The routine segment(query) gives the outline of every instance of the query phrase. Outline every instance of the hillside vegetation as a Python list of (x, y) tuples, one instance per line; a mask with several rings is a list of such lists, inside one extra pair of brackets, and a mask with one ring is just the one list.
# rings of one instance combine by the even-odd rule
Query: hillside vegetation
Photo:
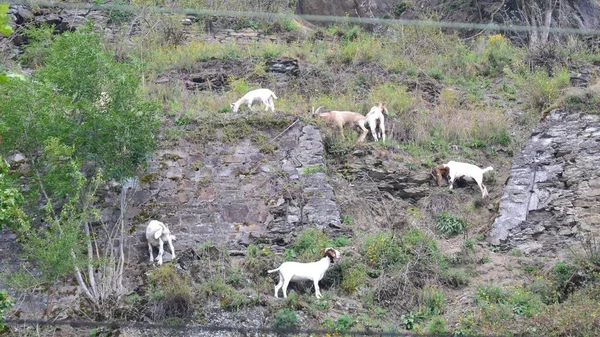
[[(540, 261), (519, 251), (499, 252), (484, 242), (513, 158), (529, 138), (531, 129), (551, 106), (596, 113), (600, 96), (592, 91), (570, 100), (563, 91), (582, 70), (596, 69), (600, 55), (578, 38), (567, 36), (552, 44), (525, 46), (497, 32), (481, 32), (466, 40), (453, 31), (422, 27), (390, 26), (375, 34), (347, 24), (334, 24), (325, 28), (311, 28), (290, 18), (273, 22), (236, 19), (218, 23), (237, 31), (259, 31), (273, 37), (249, 41), (220, 41), (207, 34), (204, 20), (182, 27), (180, 16), (149, 14), (137, 18), (139, 31), (127, 36), (127, 43), (114, 43), (127, 33), (132, 14), (115, 11), (105, 13), (114, 26), (111, 37), (90, 23), (72, 32), (52, 34), (53, 27), (29, 27), (24, 33), (30, 38), (18, 60), (6, 62), (0, 92), (0, 228), (17, 233), (25, 263), (20, 271), (2, 274), (3, 285), (10, 290), (52, 289), (63, 284), (77, 284), (81, 292), (81, 307), (70, 311), (71, 316), (94, 320), (152, 320), (156, 322), (209, 324), (201, 313), (212, 302), (221, 310), (231, 312), (266, 306), (273, 328), (326, 328), (342, 336), (344, 331), (365, 329), (460, 335), (483, 334), (505, 335), (594, 336), (600, 329), (600, 246), (593, 239), (568, 261)], [(314, 227), (300, 231), (281, 256), (264, 243), (250, 243), (243, 257), (230, 257), (225, 244), (207, 242), (195, 248), (200, 258), (195, 273), (180, 271), (172, 263), (150, 268), (144, 289), (136, 292), (123, 284), (120, 273), (126, 270), (121, 237), (130, 229), (122, 217), (118, 224), (100, 224), (101, 214), (107, 191), (129, 182), (132, 177), (144, 177), (147, 160), (158, 148), (175, 147), (180, 139), (233, 142), (248, 138), (262, 146), (261, 151), (274, 151), (254, 129), (275, 129), (279, 134), (294, 118), (321, 126), (324, 133), (328, 166), (313, 169), (326, 171), (341, 200), (351, 200), (342, 206), (342, 221), (352, 235), (330, 237)], [(482, 202), (477, 188), (453, 193), (435, 186), (426, 200), (397, 210), (379, 197), (383, 216), (374, 221), (361, 212), (368, 202), (355, 195), (341, 193), (352, 184), (351, 162), (362, 153), (381, 153), (406, 166), (410, 172), (428, 169), (453, 159), (497, 168), (487, 181), (491, 196)], [(340, 247), (344, 259), (328, 271), (322, 282), (323, 299), (314, 298), (314, 289), (298, 287), (285, 300), (272, 298), (274, 282), (264, 271), (285, 260), (316, 261), (324, 247)], [(388, 142), (356, 144), (357, 133), (347, 129), (345, 141), (312, 118), (309, 111), (316, 106), (366, 113), (376, 102), (385, 102), (389, 112)], [(229, 105), (251, 89), (267, 86), (277, 93), (276, 114), (250, 112), (246, 123), (230, 118)], [(208, 91), (187, 88), (183, 75), (211, 68), (224, 70), (229, 75), (220, 86)], [(296, 59), (301, 70), (295, 76), (268, 72), (267, 60)], [(495, 285), (480, 277), (483, 269), (497, 268), (500, 262), (505, 281)], [(13, 315), (10, 299), (0, 292), (0, 315)], [(115, 206), (124, 213), (125, 188)]]

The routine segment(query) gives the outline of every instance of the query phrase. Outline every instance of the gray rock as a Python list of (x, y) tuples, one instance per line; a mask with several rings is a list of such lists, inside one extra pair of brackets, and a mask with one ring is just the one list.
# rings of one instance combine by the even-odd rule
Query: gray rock
[[(594, 199), (599, 192), (600, 174), (596, 168), (597, 164), (600, 160), (600, 136), (594, 133), (600, 126), (600, 116), (554, 110), (534, 130), (528, 144), (513, 161), (509, 179), (500, 202), (499, 214), (488, 237), (488, 242), (506, 249), (514, 248), (549, 256), (564, 250), (578, 241), (577, 233), (597, 232), (597, 226), (600, 222), (600, 206)], [(596, 229), (588, 226), (593, 223)]]

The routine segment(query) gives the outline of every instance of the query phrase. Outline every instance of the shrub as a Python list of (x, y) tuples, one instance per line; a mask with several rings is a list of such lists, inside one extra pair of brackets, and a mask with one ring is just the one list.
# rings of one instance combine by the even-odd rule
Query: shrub
[(423, 297), (422, 304), (424, 313), (429, 316), (440, 315), (444, 313), (445, 301), (445, 296), (443, 292), (432, 286), (426, 286), (423, 292)]
[(461, 268), (449, 268), (443, 271), (441, 278), (442, 282), (447, 285), (454, 288), (458, 288), (463, 287), (469, 284), (469, 277), (465, 269)]
[(448, 333), (447, 324), (445, 318), (441, 316), (435, 316), (431, 318), (431, 319), (427, 324), (425, 330), (428, 334), (435, 335), (440, 335), (440, 336), (449, 334)]
[(450, 236), (456, 234), (463, 233), (466, 228), (465, 221), (458, 217), (445, 210), (436, 216), (435, 223), (436, 227), (441, 234)]
[(173, 264), (167, 264), (159, 267), (152, 271), (150, 275), (150, 281), (151, 313), (154, 320), (160, 320), (169, 317), (174, 317), (185, 318), (192, 310), (192, 295), (188, 279), (180, 274)]
[(405, 262), (407, 258), (402, 248), (391, 233), (381, 232), (381, 233), (370, 235), (365, 238), (361, 247), (361, 254), (366, 260), (367, 265), (377, 268), (385, 269), (395, 264)]
[(425, 321), (426, 320), (426, 316), (419, 311), (420, 312), (411, 312), (407, 314), (402, 315), (400, 318), (405, 329), (410, 330), (414, 330), (415, 326), (419, 325)]
[(385, 103), (389, 114), (393, 117), (400, 117), (414, 105), (414, 99), (407, 91), (407, 86), (401, 85), (391, 82), (387, 82), (374, 87), (370, 91), (368, 104), (370, 104), (369, 109), (374, 105), (380, 102)]
[(500, 34), (496, 34), (488, 37), (486, 41), (486, 45), (484, 49), (480, 66), (480, 73), (483, 75), (496, 76), (502, 73), (503, 69), (507, 66), (509, 66), (518, 59), (519, 55), (517, 48), (514, 47), (511, 42)]
[(280, 309), (275, 315), (273, 326), (280, 329), (291, 329), (296, 327), (298, 322), (296, 314), (293, 310), (287, 309)]
[(323, 256), (323, 250), (328, 246), (328, 240), (323, 231), (317, 228), (308, 228), (301, 231), (298, 235), (291, 247), (287, 257), (298, 257), (300, 262), (313, 262)]
[(4, 316), (4, 312), (11, 307), (12, 307), (12, 301), (8, 296), (5, 290), (0, 290), (0, 332), (4, 330), (4, 321), (5, 317)]
[(366, 265), (361, 263), (354, 263), (351, 261), (345, 262), (345, 260), (342, 264), (342, 277), (341, 288), (347, 293), (351, 295), (355, 293), (358, 287), (365, 285), (367, 282)]
[(336, 331), (344, 332), (345, 331), (349, 330), (355, 323), (354, 319), (351, 316), (347, 315), (342, 315), (337, 319), (336, 326)]
[(554, 76), (549, 75), (547, 71), (541, 68), (536, 68), (534, 71), (525, 73), (514, 73), (507, 70), (507, 75), (512, 79), (515, 85), (522, 93), (531, 108), (541, 110), (552, 104), (559, 96), (560, 90), (570, 85), (570, 78), (567, 69), (562, 69), (553, 74)]

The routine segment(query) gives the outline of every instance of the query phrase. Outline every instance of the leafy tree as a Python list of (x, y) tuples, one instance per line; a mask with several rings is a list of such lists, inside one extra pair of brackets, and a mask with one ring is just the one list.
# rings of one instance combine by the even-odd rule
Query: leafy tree
[[(124, 263), (122, 241), (114, 237), (125, 233), (123, 220), (116, 224), (117, 228), (107, 228), (107, 224), (101, 224), (103, 231), (92, 231), (92, 223), (98, 223), (100, 217), (97, 205), (98, 189), (105, 184), (104, 176), (120, 181), (135, 175), (155, 146), (155, 135), (158, 126), (157, 105), (144, 100), (140, 88), (141, 79), (138, 64), (134, 61), (117, 61), (112, 52), (104, 48), (101, 37), (92, 30), (91, 24), (76, 31), (57, 35), (46, 34), (49, 28), (34, 28), (29, 30), (30, 36), (36, 36), (29, 45), (26, 55), (35, 55), (36, 68), (31, 77), (12, 78), (0, 87), (0, 133), (3, 137), (0, 155), (18, 151), (24, 154), (30, 165), (30, 174), (22, 173), (31, 187), (25, 197), (25, 201), (30, 201), (28, 209), (32, 218), (43, 219), (40, 224), (22, 235), (24, 250), (29, 260), (34, 262), (38, 272), (33, 282), (53, 285), (64, 277), (74, 273), (82, 293), (96, 312), (108, 318), (124, 293), (121, 278)], [(5, 217), (12, 221), (22, 218), (23, 214), (12, 210)], [(19, 205), (23, 198), (14, 193), (12, 204)], [(122, 194), (121, 211), (125, 211), (125, 196)], [(45, 205), (42, 209), (38, 207), (40, 200)], [(100, 239), (104, 245), (98, 245), (95, 241)], [(6, 178), (13, 178), (4, 170)]]

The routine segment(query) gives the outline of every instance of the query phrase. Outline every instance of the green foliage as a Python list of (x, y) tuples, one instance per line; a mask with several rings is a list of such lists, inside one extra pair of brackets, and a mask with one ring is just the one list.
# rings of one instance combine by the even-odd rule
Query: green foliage
[(485, 76), (496, 76), (502, 73), (504, 68), (513, 64), (518, 58), (520, 56), (518, 51), (509, 40), (505, 38), (500, 34), (492, 35), (487, 38), (485, 48), (482, 54), (479, 66), (479, 72)]
[(385, 269), (397, 263), (400, 263), (406, 261), (406, 256), (401, 246), (392, 233), (381, 232), (376, 234), (366, 236), (360, 249), (361, 254), (366, 260), (367, 265), (380, 269)]
[(442, 335), (447, 335), (449, 331), (448, 330), (446, 321), (444, 317), (442, 316), (433, 316), (427, 324), (425, 330), (428, 334), (435, 335), (444, 336)]
[(422, 312), (426, 315), (431, 316), (440, 315), (444, 313), (444, 309), (446, 300), (443, 292), (435, 287), (431, 286), (426, 286), (423, 292)]
[(75, 271), (76, 267), (84, 265), (83, 248), (87, 240), (82, 230), (82, 225), (100, 219), (100, 212), (93, 206), (96, 199), (95, 195), (98, 187), (104, 183), (101, 170), (89, 181), (80, 171), (80, 164), (73, 156), (73, 148), (60, 143), (59, 139), (51, 138), (46, 141), (42, 159), (47, 166), (47, 175), (43, 176), (38, 183), (43, 189), (52, 193), (63, 205), (57, 213), (52, 199), (47, 199), (44, 208), (44, 226), (32, 229), (25, 235), (24, 248), (26, 256), (35, 263), (40, 273), (32, 277), (39, 282), (53, 282)]
[(5, 318), (4, 314), (7, 309), (11, 308), (13, 304), (12, 299), (8, 296), (6, 291), (4, 290), (0, 290), (0, 332), (4, 330), (4, 320)]
[(444, 283), (449, 286), (454, 288), (458, 288), (466, 286), (469, 284), (469, 276), (464, 268), (448, 268), (442, 272), (441, 278)]
[(9, 4), (7, 3), (0, 3), (0, 34), (7, 36), (11, 35), (13, 31), (12, 27), (7, 23), (10, 21), (10, 17), (8, 15), (9, 8)]
[(347, 315), (342, 315), (340, 316), (339, 316), (336, 322), (335, 329), (336, 331), (343, 332), (348, 330), (352, 327), (354, 326), (355, 322), (353, 318), (351, 316)]
[(410, 109), (415, 103), (414, 97), (408, 94), (406, 86), (397, 84), (392, 82), (387, 82), (374, 87), (370, 90), (369, 99), (369, 104), (375, 105), (380, 102), (385, 103), (388, 113), (393, 117), (400, 117)]
[(307, 228), (300, 232), (289, 250), (286, 251), (286, 261), (298, 257), (300, 262), (313, 262), (322, 257), (324, 249), (328, 247), (329, 242), (323, 231), (317, 228)]
[(349, 262), (344, 261), (341, 265), (342, 273), (342, 279), (341, 286), (342, 290), (351, 295), (355, 293), (358, 288), (367, 284), (366, 264), (360, 263), (355, 263), (351, 261)]
[[(109, 178), (120, 178), (133, 176), (138, 168), (145, 163), (146, 157), (155, 147), (155, 134), (158, 124), (155, 105), (144, 102), (138, 89), (140, 84), (139, 66), (130, 62), (117, 62), (112, 54), (104, 50), (100, 36), (92, 31), (91, 25), (75, 31), (57, 35), (48, 47), (44, 47), (46, 42), (32, 41), (30, 47), (48, 51), (41, 59), (41, 65), (26, 82), (12, 81), (0, 88), (0, 94), (7, 99), (0, 101), (0, 134), (5, 135), (3, 148), (19, 149), (36, 164), (39, 150), (47, 139), (55, 137), (73, 148), (75, 156), (81, 160), (103, 168)], [(31, 29), (30, 32), (43, 35), (44, 29)], [(110, 98), (101, 104), (102, 91)]]
[(287, 329), (295, 328), (298, 324), (298, 320), (296, 314), (293, 310), (287, 309), (280, 309), (275, 315), (275, 319), (273, 324), (274, 328)]
[(334, 247), (344, 247), (350, 244), (350, 239), (343, 235), (337, 237), (331, 241), (330, 242), (329, 246)]
[(545, 69), (537, 68), (530, 72), (522, 72), (516, 73), (509, 70), (506, 71), (508, 77), (512, 79), (515, 85), (523, 95), (530, 107), (534, 109), (542, 109), (554, 103), (559, 96), (560, 90), (566, 87), (570, 84), (570, 78), (567, 69), (560, 69), (551, 76)]
[(22, 207), (24, 200), (23, 196), (18, 189), (13, 187), (14, 183), (9, 176), (9, 166), (2, 156), (0, 156), (0, 231), (5, 227), (14, 230), (27, 230), (29, 227), (29, 220)]
[(324, 165), (320, 164), (316, 164), (314, 165), (303, 167), (302, 171), (304, 175), (308, 175), (319, 172), (326, 172), (326, 169)]
[(445, 210), (436, 216), (435, 223), (436, 227), (441, 234), (449, 236), (465, 232), (466, 226), (465, 221), (458, 217)]
[(426, 316), (419, 311), (415, 312), (411, 312), (407, 314), (402, 315), (400, 318), (405, 329), (408, 330), (413, 330), (416, 326), (421, 324), (426, 320)]
[(530, 291), (524, 288), (516, 286), (501, 288), (494, 286), (483, 285), (478, 287), (475, 299), (475, 303), (485, 312), (490, 315), (495, 315), (506, 316), (507, 312), (517, 316), (532, 317), (540, 311), (544, 305), (539, 295), (534, 294)]
[[(7, 3), (0, 3), (0, 34), (7, 36), (11, 35), (13, 30), (11, 26), (7, 23), (10, 21), (10, 17), (8, 16), (9, 6)], [(3, 73), (5, 72), (0, 72), (0, 83), (3, 83), (8, 82), (8, 77)], [(0, 71), (2, 70), (0, 67)]]

